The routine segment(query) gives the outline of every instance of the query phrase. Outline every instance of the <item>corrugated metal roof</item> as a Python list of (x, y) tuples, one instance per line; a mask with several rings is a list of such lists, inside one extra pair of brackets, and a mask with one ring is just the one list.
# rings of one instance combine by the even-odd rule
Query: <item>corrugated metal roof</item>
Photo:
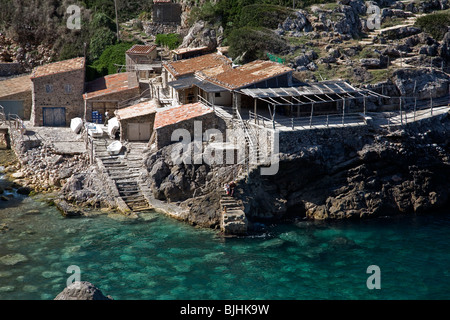
[(242, 89), (240, 91), (246, 95), (256, 98), (265, 98), (269, 97), (273, 98), (280, 97), (297, 96), (320, 95), (330, 95), (337, 94), (354, 93), (358, 93), (362, 91), (353, 87), (344, 81), (324, 81), (322, 82), (312, 83), (294, 87), (270, 88)]

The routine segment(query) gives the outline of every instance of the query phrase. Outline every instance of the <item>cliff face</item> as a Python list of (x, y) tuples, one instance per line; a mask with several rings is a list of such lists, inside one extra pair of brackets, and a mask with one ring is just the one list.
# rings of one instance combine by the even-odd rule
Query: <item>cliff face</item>
[(360, 131), (340, 133), (325, 131), (318, 133), (316, 140), (306, 142), (299, 151), (282, 159), (279, 172), (274, 176), (260, 176), (254, 173), (247, 185), (241, 185), (247, 216), (254, 219), (268, 218), (277, 219), (293, 214), (314, 219), (330, 219), (357, 218), (404, 213), (422, 213), (440, 210), (448, 203), (450, 191), (450, 183), (447, 178), (450, 173), (449, 152), (450, 123), (449, 114), (441, 118), (408, 125), (404, 129), (391, 132), (372, 132), (368, 130), (362, 136)]

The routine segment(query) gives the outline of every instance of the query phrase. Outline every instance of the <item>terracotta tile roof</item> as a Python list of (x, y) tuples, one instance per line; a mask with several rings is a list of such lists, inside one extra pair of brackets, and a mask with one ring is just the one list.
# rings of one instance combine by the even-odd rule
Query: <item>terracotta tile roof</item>
[(156, 47), (155, 45), (137, 45), (137, 44), (135, 45), (126, 51), (126, 53), (137, 54), (141, 54), (146, 55), (150, 53), (157, 48)]
[(165, 68), (175, 77), (179, 77), (185, 75), (192, 74), (198, 71), (215, 67), (222, 65), (231, 65), (231, 60), (224, 56), (214, 53), (204, 55), (184, 60), (177, 61), (163, 64)]
[(87, 100), (100, 97), (111, 94), (127, 90), (134, 89), (139, 87), (139, 85), (136, 74), (133, 72), (126, 72), (124, 73), (120, 73), (104, 76), (106, 77), (99, 78), (87, 83), (86, 88), (86, 92), (83, 96), (84, 99)]
[(70, 59), (52, 63), (36, 67), (33, 71), (31, 75), (31, 79), (46, 76), (52, 75), (65, 72), (73, 71), (81, 69), (84, 69), (85, 65), (85, 60), (82, 56), (78, 58)]
[(278, 63), (270, 61), (257, 60), (241, 66), (212, 76), (206, 76), (206, 80), (210, 82), (231, 90), (232, 90), (244, 87), (293, 71), (293, 69)]
[(221, 65), (206, 69), (196, 72), (196, 75), (200, 77), (201, 78), (206, 78), (213, 77), (217, 75), (233, 69), (231, 65)]
[(24, 92), (29, 91), (31, 92), (31, 85), (30, 74), (26, 75), (12, 78), (9, 78), (5, 80), (0, 81), (0, 98), (15, 94)]
[(116, 115), (119, 121), (122, 120), (137, 117), (146, 115), (154, 113), (156, 113), (156, 109), (157, 107), (154, 101), (150, 100), (121, 109), (115, 111), (115, 115)]
[(197, 103), (188, 104), (175, 107), (171, 108), (158, 112), (157, 112), (155, 120), (154, 129), (156, 129), (177, 123), (211, 113), (214, 111), (201, 103), (197, 101)]

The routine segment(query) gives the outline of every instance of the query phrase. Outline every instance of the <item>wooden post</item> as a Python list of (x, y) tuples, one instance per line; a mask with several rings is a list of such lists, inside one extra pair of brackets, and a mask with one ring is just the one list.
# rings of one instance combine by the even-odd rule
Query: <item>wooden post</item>
[(273, 128), (275, 131), (275, 120), (274, 122), (276, 111), (276, 106), (277, 105), (273, 104), (273, 108), (272, 123)]
[(363, 99), (364, 113), (365, 116), (366, 114), (366, 98), (364, 95)]
[(416, 119), (416, 111), (417, 101), (417, 97), (415, 97), (414, 110), (414, 122)]
[(311, 105), (311, 109), (310, 120), (310, 129), (312, 126), (313, 115), (314, 109), (314, 101)]
[(345, 99), (343, 99), (343, 108), (342, 121), (342, 125), (344, 125), (345, 121)]
[(255, 97), (254, 104), (254, 110), (255, 124), (257, 123), (257, 100)]
[(402, 98), (400, 95), (399, 102), (399, 107), (400, 115), (401, 125), (403, 125), (403, 121), (402, 106)]

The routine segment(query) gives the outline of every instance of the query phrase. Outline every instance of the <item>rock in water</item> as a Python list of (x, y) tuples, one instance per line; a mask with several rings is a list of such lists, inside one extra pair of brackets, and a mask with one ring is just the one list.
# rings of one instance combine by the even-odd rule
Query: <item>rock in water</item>
[(56, 296), (54, 300), (113, 300), (112, 297), (103, 295), (103, 294), (99, 289), (89, 282), (82, 281), (80, 282), (75, 282), (70, 285), (64, 289), (61, 293)]

